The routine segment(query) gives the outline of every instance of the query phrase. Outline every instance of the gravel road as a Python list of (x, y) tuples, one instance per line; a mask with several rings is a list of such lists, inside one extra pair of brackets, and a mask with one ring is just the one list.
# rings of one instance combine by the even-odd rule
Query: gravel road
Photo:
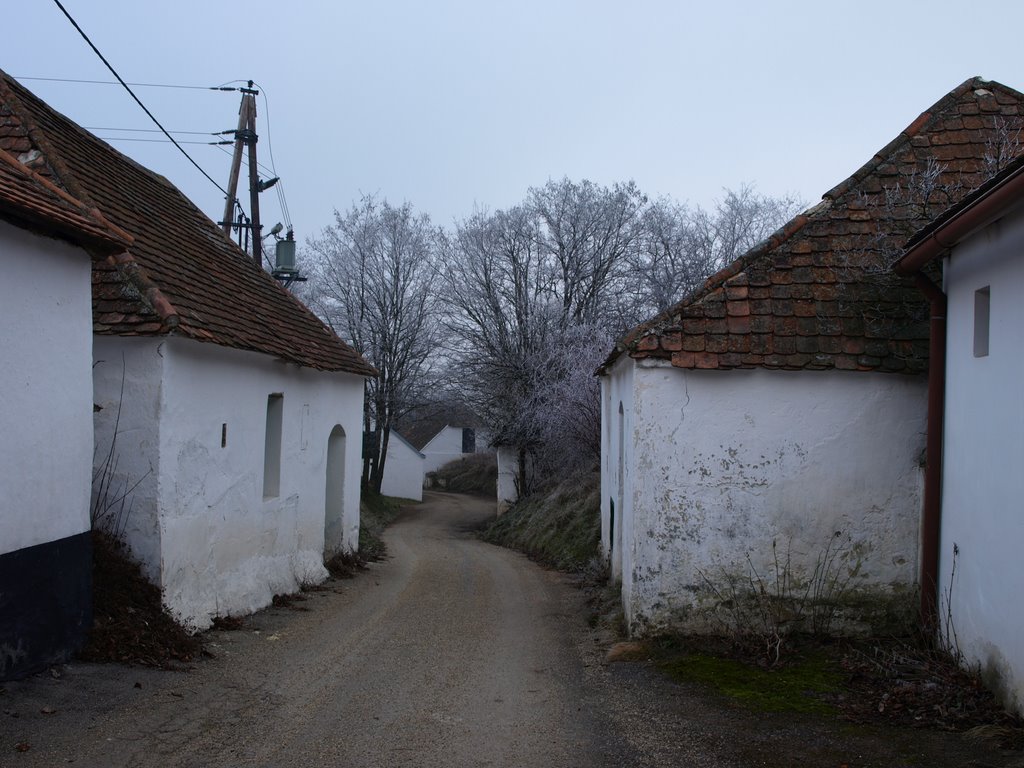
[[(561, 576), (538, 568), (520, 555), (477, 541), (466, 530), (493, 513), (493, 503), (456, 495), (428, 494), (427, 500), (390, 528), (385, 537), (390, 558), (352, 581), (336, 582), (288, 608), (275, 608), (248, 619), (241, 631), (211, 631), (208, 646), (215, 657), (184, 673), (83, 664), (68, 664), (61, 672), (3, 686), (0, 765), (181, 766), (593, 766), (617, 764), (622, 750), (599, 710), (589, 708), (582, 659), (566, 626), (583, 626), (580, 601)], [(31, 745), (27, 752), (16, 753), (15, 743)]]
[(587, 627), (584, 595), (569, 577), (541, 569), (520, 555), (476, 540), (468, 531), (493, 513), (493, 503), (456, 495), (431, 493), (386, 532), (389, 558), (353, 580), (331, 582), (288, 607), (275, 607), (246, 619), (241, 630), (208, 632), (206, 645), (213, 655), (184, 672), (77, 663), (0, 687), (0, 767), (64, 766), (155, 768), (225, 766), (372, 768), (378, 766), (575, 768), (613, 766), (707, 768), (837, 766), (888, 768), (899, 766), (1020, 766), (1013, 756), (968, 744), (955, 735), (866, 728), (826, 720), (748, 712), (693, 687), (672, 683), (646, 663), (602, 664), (610, 637)]

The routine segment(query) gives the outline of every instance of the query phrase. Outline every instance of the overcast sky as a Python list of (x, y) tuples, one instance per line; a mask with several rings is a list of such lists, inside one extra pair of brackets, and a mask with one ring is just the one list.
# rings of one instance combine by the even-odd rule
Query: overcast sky
[[(606, 184), (633, 179), (646, 194), (709, 206), (723, 189), (751, 183), (766, 194), (794, 193), (810, 204), (856, 169), (944, 94), (976, 74), (1024, 91), (1024, 58), (1019, 54), (1024, 5), (1020, 0), (804, 2), (671, 2), (667, 0), (426, 1), (266, 0), (232, 3), (191, 0), (63, 0), (67, 9), (126, 81), (203, 87), (252, 78), (261, 88), (258, 126), (260, 163), (277, 168), (300, 242), (332, 221), (332, 210), (348, 208), (363, 193), (376, 193), (394, 202), (408, 201), (442, 225), (471, 214), (475, 206), (501, 209), (522, 200), (528, 188), (564, 176)], [(38, 78), (113, 79), (51, 0), (25, 0), (8, 19), (0, 66), (56, 108), (101, 137), (159, 138), (159, 134), (110, 131), (155, 128), (120, 87), (30, 80)], [(212, 132), (236, 127), (238, 93), (141, 87), (135, 91), (167, 129)], [(113, 146), (170, 179), (215, 221), (222, 215), (223, 195), (167, 143), (112, 141)], [(226, 186), (231, 157), (214, 146), (184, 145), (220, 186)], [(283, 219), (275, 189), (260, 197), (265, 227)], [(206, 141), (204, 136), (179, 134), (181, 140)]]

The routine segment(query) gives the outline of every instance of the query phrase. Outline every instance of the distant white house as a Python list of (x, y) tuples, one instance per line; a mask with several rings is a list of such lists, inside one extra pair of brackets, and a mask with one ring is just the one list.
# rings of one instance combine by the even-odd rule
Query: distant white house
[[(981, 183), (984, 157), (1004, 115), (1024, 112), (1024, 95), (994, 82), (971, 78), (937, 102), (862, 167), (761, 244), (707, 280), (700, 289), (622, 338), (602, 368), (601, 540), (614, 578), (621, 579), (623, 608), (631, 633), (648, 634), (670, 629), (709, 631), (734, 590), (756, 574), (770, 583), (780, 575), (811, 585), (829, 551), (836, 552), (831, 572), (847, 586), (838, 614), (845, 628), (905, 629), (917, 613), (921, 571), (923, 472), (927, 404), (928, 306), (912, 285), (877, 279), (877, 264), (889, 265), (888, 249), (902, 248), (907, 233), (894, 230), (886, 190), (914, 190), (913, 176), (937, 157), (943, 161), (941, 183)], [(973, 116), (975, 131), (959, 130), (963, 115)], [(903, 221), (921, 227), (929, 220), (920, 213)], [(920, 210), (907, 204), (901, 216)]]
[(0, 148), (18, 153), (27, 167), (51, 179), (132, 238), (129, 249), (93, 263), (93, 379), (77, 396), (96, 403), (95, 436), (101, 458), (112, 444), (117, 459), (114, 486), (130, 488), (124, 537), (148, 578), (161, 588), (165, 606), (191, 627), (205, 628), (215, 616), (247, 613), (269, 604), (273, 596), (325, 578), (324, 557), (357, 547), (363, 384), (373, 369), (233, 243), (230, 238), (165, 179), (141, 167), (55, 111), (9, 77), (0, 72), (0, 103), (4, 108)]
[(942, 447), (941, 476), (941, 518), (939, 524), (937, 594), (939, 628), (951, 650), (963, 652), (967, 664), (977, 665), (1008, 707), (1024, 712), (1024, 616), (1019, 607), (1024, 588), (1024, 502), (1024, 481), (1020, 470), (1024, 463), (1024, 355), (1020, 332), (1024, 329), (1024, 159), (1020, 159), (917, 236), (896, 269), (910, 275), (934, 262), (941, 262), (946, 300), (945, 366), (934, 369), (936, 391), (945, 391), (945, 403), (930, 430), (938, 429)]
[(88, 211), (83, 204), (22, 165), (16, 157), (0, 149), (0, 263), (4, 277), (0, 282), (0, 392), (0, 489), (0, 680), (16, 677), (65, 659), (83, 643), (91, 618), (91, 552), (89, 499), (92, 471), (93, 437), (92, 412), (91, 253), (98, 258), (125, 250), (130, 240)]
[[(429, 473), (448, 463), (478, 452), (477, 430), (470, 427), (453, 426), (449, 424), (440, 429), (423, 447), (420, 452), (425, 455), (424, 472)], [(486, 449), (486, 442), (481, 447)]]
[(424, 477), (425, 456), (395, 430), (390, 431), (381, 490), (384, 495), (417, 501), (422, 501)]

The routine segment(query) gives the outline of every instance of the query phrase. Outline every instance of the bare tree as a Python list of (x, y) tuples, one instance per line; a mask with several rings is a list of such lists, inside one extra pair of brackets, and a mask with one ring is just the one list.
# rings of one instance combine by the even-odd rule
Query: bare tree
[(378, 369), (378, 377), (368, 380), (364, 414), (364, 430), (373, 437), (365, 453), (363, 479), (368, 488), (380, 492), (392, 425), (416, 405), (438, 341), (437, 297), (431, 283), (435, 279), (437, 234), (426, 214), (417, 215), (408, 203), (396, 207), (369, 195), (343, 215), (336, 211), (334, 224), (306, 243), (306, 255), (313, 285), (306, 298), (325, 321)]
[(477, 213), (459, 224), (446, 242), (445, 285), (449, 311), (446, 321), (452, 342), (449, 348), (468, 402), (504, 440), (528, 444), (529, 435), (510, 434), (516, 424), (517, 404), (530, 393), (530, 361), (544, 348), (557, 325), (559, 306), (555, 293), (556, 275), (540, 249), (537, 222), (527, 207), (518, 206), (505, 211)]
[(585, 179), (578, 183), (563, 179), (529, 190), (527, 205), (536, 219), (540, 247), (555, 276), (554, 293), (561, 307), (558, 325), (562, 329), (582, 323), (599, 323), (617, 320), (611, 312), (618, 289), (628, 277), (629, 257), (636, 247), (641, 229), (642, 211), (647, 199), (632, 182), (603, 188)]

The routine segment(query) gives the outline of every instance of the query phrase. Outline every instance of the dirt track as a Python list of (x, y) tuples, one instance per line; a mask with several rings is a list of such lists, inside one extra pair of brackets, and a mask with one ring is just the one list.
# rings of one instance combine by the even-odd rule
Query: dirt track
[[(333, 582), (330, 591), (308, 593), (307, 600), (261, 613), (236, 632), (211, 632), (209, 646), (215, 657), (185, 674), (72, 663), (60, 679), (44, 676), (7, 686), (0, 708), (16, 707), (18, 718), (0, 718), (0, 765), (60, 765), (203, 766), (218, 765), (301, 766), (544, 766), (599, 765), (614, 748), (592, 737), (605, 731), (597, 715), (586, 710), (579, 659), (563, 627), (583, 624), (579, 615), (566, 615), (566, 588), (560, 577), (535, 567), (522, 557), (475, 540), (463, 530), (492, 513), (494, 504), (459, 496), (434, 496), (387, 532), (389, 559), (353, 581)], [(32, 748), (16, 755), (14, 743), (25, 741)]]
[(830, 766), (965, 765), (974, 751), (955, 736), (858, 729), (840, 724), (802, 721), (789, 716), (753, 715), (668, 681), (645, 664), (601, 664), (605, 639), (587, 629), (582, 595), (567, 578), (541, 569), (521, 556), (475, 540), (465, 530), (492, 514), (493, 504), (456, 495), (428, 494), (428, 500), (394, 525), (385, 536), (391, 557), (355, 580), (331, 583), (292, 606), (270, 609), (246, 620), (242, 630), (210, 632), (208, 646), (215, 656), (184, 673), (78, 663), (0, 688), (0, 766), (273, 766), (428, 766), (440, 768), (470, 766)]

